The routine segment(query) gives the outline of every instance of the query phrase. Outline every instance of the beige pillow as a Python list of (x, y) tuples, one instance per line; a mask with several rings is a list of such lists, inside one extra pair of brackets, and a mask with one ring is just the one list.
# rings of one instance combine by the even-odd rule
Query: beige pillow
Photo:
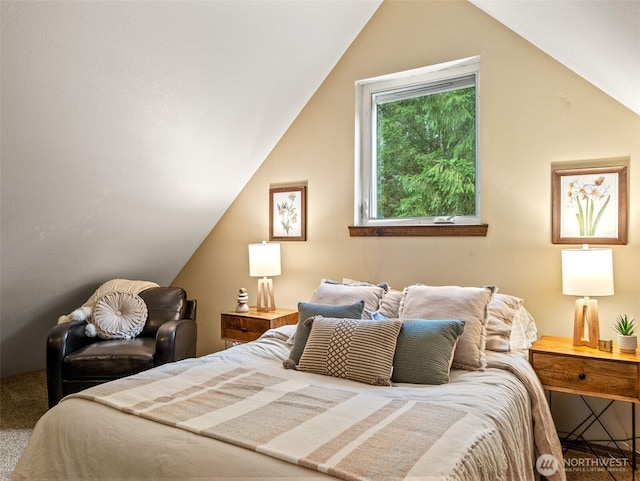
[(513, 319), (517, 310), (522, 306), (523, 300), (506, 294), (494, 293), (488, 307), (488, 311), (486, 329), (487, 334), (486, 341), (486, 349), (501, 352), (508, 352), (511, 350), (510, 341)]
[(400, 320), (375, 321), (364, 319), (342, 319), (317, 316), (306, 321), (311, 324), (311, 332), (298, 365), (297, 370), (352, 380), (375, 385), (390, 386), (394, 355), (398, 336), (403, 324)]
[(400, 307), (400, 317), (404, 319), (461, 320), (465, 322), (464, 330), (457, 343), (453, 360), (453, 367), (458, 368), (476, 370), (483, 369), (486, 365), (485, 353), (487, 308), (495, 288), (491, 286), (479, 288), (473, 287), (412, 285), (405, 288)]
[(160, 287), (157, 283), (149, 281), (122, 279), (113, 279), (104, 283), (98, 287), (91, 297), (82, 305), (94, 307), (96, 302), (104, 295), (111, 292), (126, 292), (134, 294), (138, 294), (144, 290), (154, 287)]
[(127, 292), (122, 292), (114, 291), (106, 294), (97, 300), (93, 313), (93, 320), (92, 322), (95, 326), (97, 335), (101, 338), (106, 339), (130, 339), (136, 337), (142, 330), (147, 319), (148, 313), (146, 304), (138, 295)]
[(316, 304), (347, 305), (353, 304), (361, 300), (365, 303), (363, 314), (363, 318), (371, 318), (371, 313), (379, 309), (380, 302), (385, 292), (385, 288), (374, 285), (347, 285), (338, 283), (324, 282), (318, 286), (311, 299), (310, 302)]

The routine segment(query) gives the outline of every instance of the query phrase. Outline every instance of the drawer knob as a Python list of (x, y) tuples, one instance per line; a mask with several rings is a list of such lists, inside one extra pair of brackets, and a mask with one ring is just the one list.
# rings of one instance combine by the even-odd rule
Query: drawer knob
[(243, 332), (243, 333), (247, 332), (247, 328), (243, 328), (245, 327), (241, 328), (241, 332)]
[(582, 373), (580, 373), (579, 375), (578, 373), (578, 377), (580, 380), (584, 380), (586, 378), (586, 374)]

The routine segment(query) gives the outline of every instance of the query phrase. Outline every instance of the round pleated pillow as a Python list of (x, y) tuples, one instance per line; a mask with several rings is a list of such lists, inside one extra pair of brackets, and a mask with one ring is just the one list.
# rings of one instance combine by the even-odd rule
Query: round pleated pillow
[(96, 329), (96, 334), (103, 339), (130, 339), (136, 337), (142, 330), (147, 319), (148, 313), (147, 307), (142, 298), (137, 295), (127, 292), (113, 291), (102, 296), (96, 303), (93, 314), (93, 323)]

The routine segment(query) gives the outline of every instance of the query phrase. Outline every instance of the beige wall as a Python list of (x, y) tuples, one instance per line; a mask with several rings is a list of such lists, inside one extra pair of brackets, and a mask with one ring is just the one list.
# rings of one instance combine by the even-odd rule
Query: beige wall
[[(308, 182), (308, 223), (307, 242), (282, 242), (282, 275), (274, 279), (277, 306), (294, 308), (299, 300), (308, 300), (320, 279), (349, 277), (377, 282), (386, 281), (398, 288), (413, 282), (468, 285), (496, 284), (502, 291), (524, 298), (526, 307), (534, 314), (541, 334), (571, 335), (574, 298), (561, 295), (560, 246), (551, 244), (550, 172), (552, 163), (592, 159), (623, 159), (629, 164), (629, 244), (614, 247), (616, 296), (599, 299), (603, 335), (612, 335), (609, 325), (618, 313), (626, 312), (640, 318), (640, 289), (637, 279), (640, 256), (640, 215), (636, 194), (640, 185), (640, 171), (634, 167), (640, 155), (640, 118), (467, 2), (455, 1), (404, 2), (388, 1), (383, 4), (240, 195), (174, 281), (199, 300), (199, 355), (221, 349), (219, 312), (234, 309), (237, 289), (246, 286), (254, 303), (257, 280), (248, 276), (247, 244), (268, 239), (268, 188), (274, 184)], [(347, 226), (353, 223), (354, 84), (355, 80), (475, 55), (481, 55), (481, 164), (482, 220), (490, 225), (487, 238), (349, 238)]]
[[(396, 289), (415, 282), (474, 286), (494, 283), (503, 292), (522, 297), (537, 322), (540, 334), (572, 336), (574, 298), (562, 295), (560, 261), (561, 246), (551, 244), (551, 164), (594, 159), (622, 159), (629, 167), (629, 244), (613, 247), (616, 296), (599, 299), (602, 336), (614, 337), (609, 325), (619, 312), (640, 317), (640, 285), (637, 278), (640, 265), (640, 213), (637, 193), (640, 186), (640, 118), (467, 2), (458, 1), (390, 2), (386, 0), (293, 124), (174, 282), (198, 299), (199, 355), (221, 349), (219, 312), (234, 309), (237, 289), (245, 286), (255, 303), (257, 280), (248, 276), (248, 244), (268, 239), (268, 190), (272, 184), (308, 182), (308, 223), (307, 242), (282, 242), (282, 275), (274, 279), (277, 306), (295, 307), (298, 301), (309, 300), (321, 278), (354, 278), (376, 282), (387, 281)], [(490, 225), (487, 238), (349, 238), (347, 226), (353, 223), (354, 87), (355, 80), (476, 55), (481, 55), (481, 164), (482, 220)], [(568, 432), (587, 411), (573, 396), (557, 394), (552, 398), (558, 429)], [(619, 439), (631, 436), (627, 404), (616, 403), (608, 426)], [(596, 430), (586, 434), (592, 439), (602, 439), (605, 434)]]

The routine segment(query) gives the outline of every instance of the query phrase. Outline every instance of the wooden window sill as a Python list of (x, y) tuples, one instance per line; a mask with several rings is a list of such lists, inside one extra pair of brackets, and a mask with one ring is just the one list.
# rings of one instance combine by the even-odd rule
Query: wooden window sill
[(455, 224), (448, 224), (444, 225), (424, 225), (402, 226), (348, 226), (350, 237), (385, 237), (402, 236), (406, 237), (419, 236), (448, 237), (454, 237), (477, 236), (486, 237), (488, 229), (488, 224), (473, 225)]

